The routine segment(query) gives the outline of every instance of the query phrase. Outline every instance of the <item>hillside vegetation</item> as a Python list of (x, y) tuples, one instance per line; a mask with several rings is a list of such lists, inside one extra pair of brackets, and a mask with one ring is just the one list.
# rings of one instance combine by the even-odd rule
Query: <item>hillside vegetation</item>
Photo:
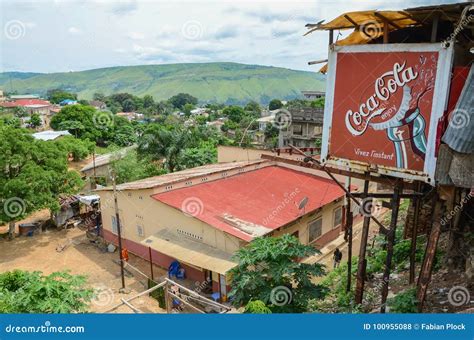
[(198, 98), (203, 102), (219, 102), (227, 104), (242, 104), (252, 100), (266, 104), (273, 98), (279, 98), (285, 100), (301, 97), (301, 90), (324, 90), (324, 76), (316, 73), (273, 67), (232, 63), (192, 63), (190, 64), (175, 64), (114, 67), (75, 72), (45, 74), (14, 72), (0, 73), (0, 88), (8, 92), (45, 94), (48, 89), (59, 88), (78, 94), (80, 98), (91, 99), (95, 92), (100, 92), (107, 95), (113, 93), (126, 92), (139, 96), (150, 94), (157, 100), (166, 99), (178, 93), (188, 93)]

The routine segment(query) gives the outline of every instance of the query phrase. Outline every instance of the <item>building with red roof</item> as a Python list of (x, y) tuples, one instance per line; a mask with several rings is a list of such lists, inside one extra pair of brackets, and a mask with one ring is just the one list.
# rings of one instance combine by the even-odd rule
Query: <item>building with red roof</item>
[[(126, 249), (147, 259), (150, 247), (153, 261), (166, 269), (173, 261), (179, 261), (186, 272), (187, 277), (201, 281), (211, 277), (215, 289), (219, 289), (222, 295), (226, 295), (224, 282), (228, 281), (227, 272), (237, 264), (233, 256), (237, 250), (258, 237), (268, 237), (291, 233), (303, 243), (320, 247), (339, 235), (342, 228), (344, 192), (331, 180), (314, 174), (314, 170), (293, 167), (271, 161), (260, 160), (213, 164), (118, 185), (118, 202), (122, 236)], [(117, 243), (117, 226), (114, 209), (112, 188), (108, 187), (96, 190), (100, 196), (104, 238), (109, 241)]]

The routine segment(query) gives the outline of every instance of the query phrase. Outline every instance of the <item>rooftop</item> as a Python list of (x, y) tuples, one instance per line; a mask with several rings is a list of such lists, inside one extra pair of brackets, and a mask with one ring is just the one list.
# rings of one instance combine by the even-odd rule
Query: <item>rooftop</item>
[(1, 103), (0, 105), (4, 107), (15, 107), (22, 106), (26, 107), (37, 106), (49, 106), (52, 104), (48, 101), (47, 101), (39, 99), (20, 99), (12, 101)]
[(33, 134), (33, 137), (36, 139), (45, 141), (54, 140), (62, 136), (69, 135), (71, 134), (67, 131), (58, 131), (48, 130), (46, 131), (38, 132)]
[(131, 150), (137, 147), (136, 145), (132, 145), (132, 146), (120, 149), (116, 151), (98, 156), (95, 157), (95, 162), (94, 160), (85, 165), (80, 171), (83, 172), (94, 168), (94, 162), (96, 168), (102, 166), (106, 165), (110, 163), (114, 160), (119, 159), (123, 157)]
[[(246, 241), (250, 241), (256, 237), (262, 236), (293, 222), (303, 215), (312, 212), (337, 199), (343, 197), (344, 193), (336, 184), (327, 179), (279, 166), (274, 165), (209, 182), (153, 195), (154, 199), (180, 210), (220, 230)], [(308, 199), (304, 211), (297, 208), (305, 197)]]
[[(257, 160), (253, 161), (248, 161), (224, 163), (210, 164), (175, 172), (131, 182), (121, 184), (117, 186), (117, 190), (137, 190), (154, 188), (160, 186), (171, 184), (189, 179), (226, 171), (239, 168), (243, 168), (247, 166), (267, 162), (264, 160)], [(96, 191), (107, 190), (112, 190), (112, 187), (106, 187), (98, 189)]]

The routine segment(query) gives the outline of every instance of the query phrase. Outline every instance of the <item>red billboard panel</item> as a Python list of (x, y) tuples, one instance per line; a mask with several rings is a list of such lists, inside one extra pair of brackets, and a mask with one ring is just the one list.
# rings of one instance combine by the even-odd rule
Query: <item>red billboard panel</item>
[(436, 123), (441, 116), (445, 108), (447, 96), (452, 53), (438, 44), (405, 44), (401, 45), (372, 45), (336, 47), (330, 54), (328, 70), (328, 87), (326, 100), (323, 142), (322, 159), (348, 167), (357, 165), (375, 165), (385, 173), (397, 177), (413, 178), (417, 176), (427, 181), (432, 179), (436, 162), (434, 154)]

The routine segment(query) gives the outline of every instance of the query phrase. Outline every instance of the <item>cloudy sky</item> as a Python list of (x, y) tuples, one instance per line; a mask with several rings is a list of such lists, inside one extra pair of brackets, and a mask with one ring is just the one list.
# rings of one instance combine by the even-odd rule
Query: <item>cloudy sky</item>
[(22, 71), (45, 72), (74, 71), (111, 66), (171, 63), (228, 61), (276, 66), (305, 70), (316, 70), (319, 66), (307, 66), (308, 61), (326, 58), (328, 36), (327, 32), (320, 32), (304, 37), (306, 23), (332, 19), (343, 12), (370, 9), (398, 9), (439, 3), (457, 2), (451, 0), (355, 1), (316, 0), (312, 1), (225, 1), (191, 1), (131, 0), (112, 1), (100, 0), (77, 1), (71, 0), (38, 0), (34, 1), (0, 0), (0, 71)]

